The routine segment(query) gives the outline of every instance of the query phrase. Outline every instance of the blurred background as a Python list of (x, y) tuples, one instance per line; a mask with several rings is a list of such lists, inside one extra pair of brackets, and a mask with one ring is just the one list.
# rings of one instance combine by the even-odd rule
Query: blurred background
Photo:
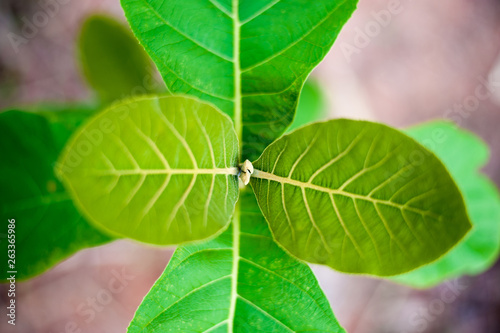
[[(500, 186), (500, 0), (360, 0), (358, 9), (344, 28), (328, 56), (311, 76), (319, 82), (325, 95), (329, 118), (340, 117), (374, 120), (401, 128), (436, 118), (447, 118), (477, 134), (491, 147), (491, 159), (483, 171)], [(15, 329), (0, 319), (0, 332), (80, 332), (105, 333), (124, 332), (141, 300), (168, 263), (172, 250), (149, 247), (127, 241), (117, 241), (107, 245), (82, 251), (44, 274), (27, 282), (19, 283), (17, 288), (18, 318)], [(416, 290), (386, 281), (337, 273), (325, 267), (313, 267), (339, 321), (350, 333), (412, 333), (416, 332), (443, 333), (500, 333), (500, 263), (481, 275), (453, 280), (429, 290)], [(76, 57), (76, 40), (83, 21), (92, 13), (107, 13), (125, 22), (119, 0), (59, 0), (59, 7), (44, 7), (44, 1), (2, 0), (0, 4), (0, 108), (50, 102), (75, 102), (92, 100), (93, 96), (83, 79)], [(21, 34), (26, 21), (41, 19), (40, 11), (48, 12), (50, 18), (41, 27), (29, 32), (29, 38), (13, 41), (9, 33)], [(117, 276), (125, 287), (102, 305), (94, 302)], [(489, 98), (470, 104), (477, 87), (487, 87), (492, 93)], [(4, 306), (6, 291), (4, 285), (0, 289), (0, 300)], [(451, 301), (443, 302), (443, 295), (456, 295)]]

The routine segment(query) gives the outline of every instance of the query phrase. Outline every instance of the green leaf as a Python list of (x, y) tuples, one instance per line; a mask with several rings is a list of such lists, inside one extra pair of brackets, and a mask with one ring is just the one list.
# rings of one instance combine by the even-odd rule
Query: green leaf
[[(81, 249), (106, 243), (112, 239), (90, 226), (80, 215), (63, 187), (54, 175), (53, 166), (64, 144), (72, 132), (90, 113), (85, 110), (71, 110), (48, 113), (30, 113), (14, 110), (0, 113), (0, 149), (2, 153), (2, 162), (0, 166), (0, 212), (2, 223), (0, 231), (0, 249), (2, 254), (0, 267), (1, 273), (0, 279), (4, 281), (8, 277), (7, 271), (17, 271), (17, 279), (21, 280), (29, 278), (41, 273)], [(7, 219), (16, 219), (15, 242), (16, 257), (14, 270), (8, 266), (8, 235)]]
[(237, 139), (230, 119), (212, 106), (191, 98), (170, 96), (161, 98), (143, 98), (113, 106), (99, 114), (78, 130), (68, 144), (60, 159), (59, 168), (60, 176), (79, 207), (92, 222), (111, 232), (144, 242), (167, 245), (207, 238), (219, 232), (228, 225), (238, 196)]
[(127, 18), (134, 32), (156, 64), (171, 92), (190, 94), (212, 103), (233, 118), (238, 136), (242, 141), (242, 156), (251, 160), (258, 157), (265, 147), (281, 135), (292, 122), (300, 90), (308, 74), (325, 56), (342, 27), (356, 7), (357, 0), (319, 0), (314, 2), (303, 0), (168, 0), (121, 0)]
[(428, 265), (406, 274), (394, 277), (393, 280), (416, 287), (429, 287), (439, 284), (445, 280), (465, 274), (473, 275), (481, 273), (490, 267), (498, 259), (500, 248), (500, 198), (498, 190), (488, 178), (479, 172), (480, 168), (486, 164), (489, 155), (488, 146), (471, 133), (460, 129), (451, 123), (441, 122), (434, 122), (408, 129), (407, 133), (436, 154), (447, 167), (456, 182), (464, 197), (469, 216), (473, 225), (473, 229), (459, 244), (443, 257)]
[(154, 71), (151, 61), (128, 28), (109, 16), (96, 15), (88, 18), (84, 23), (80, 34), (78, 46), (80, 60), (83, 72), (88, 82), (97, 93), (102, 103), (109, 103), (122, 98), (134, 95), (152, 93), (161, 90), (161, 84), (154, 77)]
[(165, 271), (145, 298), (129, 327), (128, 332), (158, 332), (167, 330), (173, 332), (345, 332), (338, 324), (313, 274), (307, 265), (295, 259), (279, 248), (275, 243), (251, 191), (242, 191), (240, 199), (241, 216), (236, 215), (230, 228), (214, 240), (199, 244), (181, 247), (175, 252)]
[(276, 240), (285, 248), (297, 257), (310, 262), (324, 264), (343, 272), (383, 275), (393, 275), (405, 272), (434, 260), (441, 256), (460, 240), (471, 227), (460, 192), (442, 163), (430, 152), (407, 136), (384, 125), (343, 119), (309, 125), (279, 139), (265, 150), (263, 154), (254, 164), (256, 169), (251, 179), (260, 206), (270, 226)]
[(287, 133), (309, 123), (315, 121), (322, 120), (326, 115), (326, 102), (321, 87), (318, 82), (311, 79), (308, 79), (305, 83), (301, 92), (297, 110), (293, 122), (288, 129)]

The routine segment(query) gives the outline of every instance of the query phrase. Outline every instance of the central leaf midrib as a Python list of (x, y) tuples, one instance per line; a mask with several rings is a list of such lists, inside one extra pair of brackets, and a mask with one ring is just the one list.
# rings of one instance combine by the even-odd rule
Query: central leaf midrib
[(238, 175), (239, 171), (238, 167), (231, 167), (229, 168), (211, 168), (203, 169), (205, 168), (182, 169), (126, 169), (104, 170), (90, 170), (92, 174), (99, 175), (112, 175), (116, 176), (139, 175), (159, 175), (180, 174), (193, 175), (204, 174), (215, 175), (219, 174), (224, 175)]
[(238, 283), (238, 274), (240, 255), (239, 251), (240, 233), (240, 223), (241, 219), (240, 210), (240, 206), (239, 201), (236, 206), (232, 224), (233, 224), (233, 237), (232, 242), (233, 258), (231, 274), (232, 279), (231, 284), (230, 304), (228, 320), (228, 333), (232, 333), (233, 329), (238, 295), (237, 289)]
[(439, 220), (440, 216), (430, 211), (425, 211), (417, 208), (386, 200), (366, 196), (338, 189), (332, 189), (318, 185), (309, 182), (305, 182), (293, 179), (289, 177), (284, 177), (263, 171), (255, 169), (252, 177), (276, 182), (284, 184), (287, 184), (301, 188), (306, 188), (325, 193), (339, 195), (351, 198), (354, 200), (357, 199), (371, 202), (375, 205), (380, 204), (394, 207), (402, 211), (407, 210), (422, 215), (427, 215)]
[[(239, 0), (232, 0), (233, 38), (233, 52), (234, 74), (234, 101), (233, 118), (235, 131), (238, 139), (238, 159), (241, 163), (243, 142), (242, 131), (242, 112), (241, 89), (240, 47), (240, 33), (239, 10)], [(233, 333), (237, 299), (238, 271), (240, 253), (239, 255), (240, 228), (241, 216), (240, 211), (241, 207), (238, 201), (236, 205), (233, 220), (233, 240), (232, 244), (233, 250), (232, 277), (230, 306), (228, 320), (228, 333)]]
[[(323, 313), (328, 317), (328, 314), (311, 294), (305, 289), (286, 277), (261, 265), (256, 262), (239, 255), (235, 258), (238, 263), (243, 261), (262, 271), (275, 276), (285, 282), (298, 289), (314, 302)], [(174, 306), (180, 303), (192, 295), (204, 288), (222, 280), (233, 277), (234, 268), (231, 274), (222, 276), (204, 283), (185, 294), (160, 311), (160, 313), (146, 323), (144, 328), (150, 327), (157, 318), (164, 314)], [(265, 315), (272, 320), (291, 332), (295, 332), (293, 329), (277, 318), (273, 314), (256, 304), (251, 300), (236, 292), (231, 294), (231, 297), (245, 301), (246, 303)], [(190, 254), (175, 265), (171, 267), (171, 271), (173, 271), (192, 257), (204, 252), (208, 252), (229, 251), (233, 252), (234, 248), (211, 248), (209, 249), (203, 249)], [(229, 324), (235, 318), (230, 315), (225, 319), (211, 327), (207, 330), (202, 332), (209, 332), (215, 328), (227, 323)], [(263, 237), (269, 240), (275, 241), (266, 236), (247, 233), (237, 230), (233, 227), (233, 235), (242, 235)], [(335, 332), (333, 331), (324, 331), (327, 332)], [(237, 247), (239, 249), (239, 243)]]
[(236, 131), (239, 143), (239, 159), (241, 162), (241, 157), (243, 144), (242, 129), (242, 112), (241, 79), (240, 50), (240, 33), (241, 25), (239, 19), (239, 0), (232, 0), (232, 4), (233, 14), (232, 18), (233, 20), (233, 53), (234, 75), (234, 97), (233, 101), (234, 103), (233, 116), (235, 131)]

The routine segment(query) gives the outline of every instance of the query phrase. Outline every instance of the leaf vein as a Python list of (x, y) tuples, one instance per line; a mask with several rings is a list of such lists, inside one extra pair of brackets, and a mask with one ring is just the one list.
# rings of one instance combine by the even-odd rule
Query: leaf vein
[(296, 332), (292, 330), (282, 322), (260, 307), (258, 306), (254, 303), (240, 295), (238, 295), (238, 298), (245, 302), (249, 305), (253, 307), (275, 321), (275, 322), (279, 324), (291, 332)]
[(413, 207), (385, 200), (361, 195), (336, 189), (332, 189), (321, 186), (318, 185), (300, 181), (286, 177), (283, 177), (263, 171), (255, 169), (252, 177), (256, 178), (265, 179), (270, 179), (273, 181), (280, 183), (287, 184), (301, 188), (307, 188), (321, 192), (335, 194), (348, 197), (362, 200), (366, 201), (385, 205), (395, 207), (399, 209), (405, 209), (423, 215), (428, 215), (433, 217), (436, 219), (440, 219), (439, 215), (436, 214), (430, 211), (426, 211)]
[(169, 128), (176, 137), (181, 143), (185, 149), (189, 156), (193, 164), (193, 169), (198, 169), (198, 165), (194, 155), (193, 152), (185, 139), (178, 131), (175, 127), (166, 117), (163, 113), (159, 104), (159, 100), (157, 99), (153, 101), (155, 106), (155, 110), (160, 117), (163, 121)]
[(348, 146), (345, 150), (338, 154), (337, 156), (326, 163), (321, 167), (316, 170), (310, 177), (308, 181), (308, 183), (312, 183), (312, 181), (326, 169), (334, 164), (339, 160), (350, 152), (354, 147), (356, 143), (360, 141), (363, 135), (363, 131), (356, 136), (356, 137)]
[(150, 320), (144, 325), (144, 329), (150, 326), (154, 320), (174, 306), (192, 294), (215, 283), (225, 279), (231, 277), (231, 275), (226, 275), (203, 284), (187, 293), (164, 309), (158, 313), (155, 317)]
[(360, 257), (364, 258), (364, 256), (359, 246), (347, 228), (346, 224), (345, 224), (337, 206), (334, 199), (333, 194), (330, 193), (329, 196), (331, 200), (332, 206), (334, 209), (336, 215), (346, 235), (352, 243), (353, 244), (356, 251), (360, 256)]
[(152, 6), (147, 0), (143, 0), (144, 4), (146, 4), (157, 17), (166, 25), (183, 37), (190, 41), (197, 46), (218, 57), (223, 60), (230, 62), (234, 61), (232, 59), (216, 51), (211, 49), (205, 45), (184, 33), (182, 32), (172, 24), (166, 20), (163, 16), (161, 16), (157, 9)]
[[(183, 206), (195, 183), (198, 175), (194, 174), (188, 186), (184, 192), (180, 199), (174, 207), (168, 219), (166, 227), (166, 230), (169, 230), (171, 224), (175, 218), (179, 209)], [(187, 221), (191, 226), (191, 222), (189, 219), (188, 221)]]
[(305, 190), (305, 188), (302, 188), (302, 194), (304, 203), (310, 220), (313, 227), (317, 232), (320, 237), (320, 238), (328, 253), (332, 254), (332, 250), (326, 240), (323, 233), (322, 232), (319, 228), (315, 221), (308, 203), (307, 196)]
[(273, 0), (273, 1), (269, 3), (265, 6), (259, 10), (245, 20), (241, 22), (240, 21), (240, 25), (244, 25), (244, 24), (248, 23), (256, 18), (265, 12), (270, 9), (282, 0)]
[(264, 64), (281, 55), (293, 47), (300, 42), (304, 40), (305, 37), (311, 33), (330, 18), (336, 11), (338, 8), (342, 3), (341, 3), (336, 7), (322, 19), (317, 23), (308, 31), (295, 41), (289, 44), (288, 46), (276, 53), (257, 63), (243, 69), (242, 68), (242, 73), (249, 71)]

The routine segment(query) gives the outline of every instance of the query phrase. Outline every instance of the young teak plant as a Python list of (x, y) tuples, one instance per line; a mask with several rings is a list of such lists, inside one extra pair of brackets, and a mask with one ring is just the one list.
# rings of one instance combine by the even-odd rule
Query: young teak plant
[[(162, 276), (145, 299), (128, 331), (230, 332), (237, 331), (342, 331), (308, 267), (299, 260), (323, 264), (344, 272), (389, 276), (406, 272), (439, 258), (461, 239), (471, 227), (461, 194), (447, 170), (434, 154), (403, 133), (380, 124), (342, 119), (308, 125), (280, 138), (293, 118), (300, 90), (307, 75), (326, 53), (341, 27), (355, 8), (355, 1), (323, 1), (312, 3), (301, 1), (246, 2), (122, 0), (123, 6), (133, 30), (158, 67), (171, 92), (190, 96), (147, 97), (129, 100), (113, 106), (93, 118), (72, 136), (60, 158), (57, 171), (75, 203), (89, 220), (110, 233), (153, 244), (170, 245), (212, 239), (179, 248)], [(246, 185), (250, 181), (255, 197)]]
[[(142, 98), (111, 107), (93, 118), (70, 139), (58, 165), (59, 174), (81, 211), (93, 222), (112, 233), (145, 242), (162, 245), (178, 244), (220, 235), (209, 248), (206, 243), (178, 251), (166, 273), (169, 277), (159, 281), (160, 289), (150, 295), (158, 305), (139, 312), (132, 328), (157, 330), (164, 324), (170, 328), (183, 323), (194, 330), (236, 325), (240, 319), (260, 326), (260, 321), (251, 318), (258, 313), (293, 330), (318, 327), (323, 322), (292, 324), (291, 318), (303, 318), (304, 312), (285, 308), (295, 306), (295, 302), (277, 307), (276, 299), (259, 296), (261, 284), (270, 282), (261, 275), (275, 274), (279, 284), (274, 292), (286, 293), (285, 282), (297, 293), (307, 293), (307, 286), (298, 287), (294, 272), (282, 264), (285, 253), (274, 245), (252, 196), (244, 186), (250, 180), (261, 212), (267, 221), (275, 241), (295, 257), (311, 262), (325, 264), (340, 271), (385, 276), (403, 273), (437, 259), (461, 239), (470, 227), (461, 194), (443, 165), (432, 153), (407, 136), (384, 125), (343, 119), (308, 125), (278, 139), (266, 149), (257, 161), (238, 164), (238, 138), (230, 119), (214, 107), (189, 97), (172, 96)], [(287, 313), (283, 322), (274, 313), (278, 308)], [(211, 302), (218, 296), (216, 308), (203, 302), (210, 295)], [(238, 174), (242, 181), (242, 193), (239, 200)], [(187, 313), (176, 313), (188, 308)]]
[[(214, 0), (121, 0), (131, 28), (157, 66), (172, 96), (137, 97), (115, 103), (89, 120), (72, 134), (56, 164), (56, 172), (79, 211), (97, 228), (108, 234), (157, 245), (180, 245), (166, 269), (142, 303), (129, 327), (129, 332), (295, 332), (300, 331), (343, 332), (307, 263), (321, 263), (339, 271), (388, 277), (405, 273), (434, 261), (420, 276), (409, 273), (393, 278), (410, 284), (430, 285), (445, 277), (442, 267), (457, 266), (455, 249), (443, 256), (466, 235), (471, 226), (460, 191), (448, 171), (435, 154), (417, 142), (418, 134), (408, 135), (381, 124), (342, 119), (309, 124), (283, 136), (294, 118), (300, 92), (307, 76), (323, 58), (356, 5), (354, 0), (322, 0), (314, 2), (299, 0), (230, 1)], [(109, 80), (100, 81), (97, 74), (91, 81), (105, 103), (119, 95), (122, 90), (108, 92)], [(498, 242), (494, 242), (477, 271), (487, 266), (498, 253)], [(462, 253), (479, 244), (476, 232), (460, 248)], [(92, 57), (90, 52), (86, 58), (86, 71), (91, 71)], [(458, 267), (455, 274), (468, 271), (471, 267)], [(475, 164), (466, 174), (478, 172)]]

